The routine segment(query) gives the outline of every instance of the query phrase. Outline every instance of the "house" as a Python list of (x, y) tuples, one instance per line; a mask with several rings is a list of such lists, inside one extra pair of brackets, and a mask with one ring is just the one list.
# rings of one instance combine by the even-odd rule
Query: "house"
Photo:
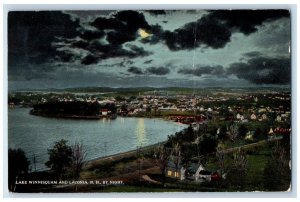
[(236, 119), (240, 120), (241, 116), (239, 113), (236, 115)]
[(282, 120), (281, 116), (279, 115), (278, 115), (275, 120), (278, 122), (281, 122)]
[(274, 132), (273, 139), (282, 139), (284, 135), (290, 135), (291, 129), (289, 128), (281, 128), (277, 127), (279, 128), (274, 129)]
[(274, 129), (274, 133), (277, 134), (290, 134), (291, 130), (291, 128), (281, 128), (277, 127), (279, 128)]
[(236, 116), (236, 119), (242, 121), (242, 123), (245, 118), (243, 115), (238, 113)]
[(262, 114), (262, 118), (263, 120), (267, 120), (268, 118), (266, 114)]
[(180, 180), (185, 180), (186, 178), (186, 169), (183, 165), (180, 170)]
[(165, 173), (166, 177), (176, 178), (177, 179), (181, 179), (182, 173), (182, 168), (184, 169), (181, 163), (181, 158), (176, 156), (172, 156), (171, 159), (173, 160), (169, 160), (167, 163), (166, 170), (165, 168)]
[(245, 140), (253, 140), (254, 132), (255, 131), (248, 131), (245, 137)]
[(256, 120), (257, 118), (255, 114), (253, 114), (255, 113), (251, 114), (250, 119), (252, 120)]
[(204, 167), (200, 164), (196, 163), (192, 163), (187, 167), (186, 172), (186, 179), (194, 181), (199, 181), (200, 177), (199, 174), (201, 170), (204, 170)]
[(105, 116), (108, 115), (108, 110), (106, 109), (101, 109), (101, 114)]
[(275, 136), (274, 137), (274, 132), (272, 128), (271, 127), (268, 133), (268, 140), (273, 140)]
[(15, 105), (14, 102), (10, 102), (9, 104), (9, 108), (14, 108)]
[(220, 174), (218, 174), (220, 173), (216, 171), (212, 173), (211, 176), (211, 181), (217, 181), (221, 179), (222, 178)]
[(192, 163), (187, 166), (183, 166), (180, 161), (177, 165), (173, 162), (177, 162), (173, 160), (174, 161), (168, 161), (166, 169), (166, 173), (165, 171), (167, 177), (175, 178), (181, 180), (187, 180), (199, 182), (212, 181), (216, 181), (220, 179), (222, 178), (218, 172), (213, 172), (206, 170), (205, 169), (202, 164), (196, 163)]
[(207, 170), (206, 171), (202, 164), (196, 163), (192, 163), (187, 167), (185, 177), (186, 175), (186, 179), (198, 182), (212, 181), (216, 181), (220, 179), (221, 179), (221, 177), (219, 173), (215, 171), (216, 172), (212, 172)]
[(197, 177), (196, 181), (211, 181), (211, 177), (212, 173), (211, 171), (204, 170), (200, 170), (198, 175), (198, 179)]

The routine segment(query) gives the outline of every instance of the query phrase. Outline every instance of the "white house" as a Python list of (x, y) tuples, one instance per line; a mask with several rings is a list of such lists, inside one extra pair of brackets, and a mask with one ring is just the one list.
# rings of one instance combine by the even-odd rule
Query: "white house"
[(250, 119), (252, 120), (256, 120), (257, 118), (255, 114), (253, 114), (255, 113), (251, 114)]
[(248, 131), (245, 137), (245, 140), (253, 140), (254, 131)]

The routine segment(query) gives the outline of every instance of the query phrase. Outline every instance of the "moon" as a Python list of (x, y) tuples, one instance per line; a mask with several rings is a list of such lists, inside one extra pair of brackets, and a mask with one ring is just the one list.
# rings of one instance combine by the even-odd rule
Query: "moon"
[(150, 34), (150, 33), (147, 32), (143, 29), (139, 29), (138, 32), (141, 38), (146, 38), (151, 35)]

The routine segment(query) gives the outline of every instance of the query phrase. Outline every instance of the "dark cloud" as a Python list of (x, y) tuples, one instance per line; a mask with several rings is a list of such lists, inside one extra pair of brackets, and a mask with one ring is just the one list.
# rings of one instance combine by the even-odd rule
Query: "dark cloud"
[(149, 64), (154, 60), (150, 59), (152, 60), (148, 60), (143, 63), (145, 64)]
[(137, 35), (137, 33), (125, 32), (112, 31), (108, 33), (106, 39), (110, 44), (116, 45), (120, 45), (126, 42), (133, 41), (136, 39)]
[(171, 71), (166, 67), (149, 67), (148, 69), (147, 67), (147, 72), (152, 73), (150, 74), (161, 75), (165, 75), (169, 73)]
[(190, 50), (198, 47), (202, 45), (208, 47), (215, 48), (213, 49), (223, 48), (229, 41), (230, 43), (232, 33), (236, 32), (240, 32), (247, 35), (257, 31), (257, 26), (261, 26), (264, 21), (270, 21), (285, 17), (291, 16), (288, 10), (215, 10), (217, 11), (212, 11), (196, 21), (185, 24), (184, 26), (173, 31), (165, 31), (158, 25), (150, 27), (150, 32), (153, 33), (152, 36), (142, 40), (141, 42), (153, 44), (160, 42), (164, 42), (171, 51), (184, 50)]
[(257, 51), (251, 51), (253, 52), (248, 52), (243, 54), (243, 56), (250, 58), (252, 58), (262, 56), (262, 53), (261, 53)]
[[(93, 26), (97, 28), (97, 31), (86, 30), (82, 27), (80, 36), (82, 40), (77, 40), (70, 45), (73, 47), (83, 49), (91, 53), (89, 55), (82, 59), (81, 64), (89, 65), (94, 64), (104, 59), (119, 57), (125, 57), (129, 58), (142, 57), (152, 54), (151, 52), (147, 51), (143, 48), (135, 45), (126, 45), (126, 49), (124, 46), (124, 43), (136, 40), (138, 36), (137, 32), (139, 28), (149, 29), (150, 27), (146, 21), (143, 14), (139, 12), (135, 11), (119, 11), (111, 16), (110, 18), (100, 17), (96, 18), (93, 22), (89, 23)], [(108, 42), (101, 42), (102, 39)]]
[(97, 28), (102, 31), (105, 30), (109, 29), (110, 30), (119, 30), (124, 27), (124, 24), (115, 18), (111, 18), (99, 17), (89, 24)]
[(135, 46), (135, 45), (130, 46), (130, 50), (125, 49), (124, 50), (122, 46), (114, 46), (107, 45), (99, 47), (98, 47), (100, 50), (103, 49), (103, 51), (99, 52), (98, 55), (99, 58), (104, 59), (118, 57), (124, 57), (131, 58), (148, 56), (148, 55), (152, 54), (152, 52), (146, 51), (144, 48)]
[[(99, 17), (89, 24), (99, 29), (96, 31), (87, 30), (82, 32), (80, 36), (84, 41), (77, 41), (72, 44), (75, 47), (87, 50), (96, 57), (100, 59), (105, 59), (115, 57), (126, 57), (131, 58), (138, 57), (142, 57), (152, 54), (142, 48), (135, 46), (130, 47), (131, 50), (123, 49), (123, 44), (136, 40), (138, 36), (137, 32), (141, 27), (151, 34), (151, 36), (140, 40), (144, 43), (155, 44), (160, 42), (166, 44), (169, 49), (173, 51), (184, 50), (191, 50), (201, 46), (215, 48), (213, 49), (223, 48), (231, 39), (232, 32), (238, 31), (245, 34), (249, 34), (256, 31), (256, 26), (261, 25), (264, 21), (277, 19), (283, 17), (288, 16), (289, 12), (285, 10), (219, 10), (215, 11), (211, 11), (196, 21), (188, 23), (181, 27), (172, 31), (165, 30), (159, 25), (149, 25), (142, 12), (134, 11), (119, 11), (107, 18), (103, 17)], [(234, 19), (241, 16), (245, 12), (248, 14), (242, 18), (243, 20)], [(166, 13), (158, 10), (153, 11), (156, 15)], [(99, 42), (99, 39), (105, 39), (108, 43)]]
[(80, 41), (76, 41), (72, 43), (72, 46), (76, 48), (86, 49), (88, 47), (89, 43), (88, 42), (83, 40), (78, 40)]
[[(91, 13), (81, 11), (70, 14), (58, 11), (26, 12), (9, 12), (8, 17), (8, 76), (10, 84), (17, 80), (21, 87), (24, 80), (34, 82), (39, 79), (40, 84), (45, 84), (46, 78), (61, 79), (63, 88), (64, 80), (75, 70), (72, 82), (78, 84), (90, 85), (90, 76), (92, 75), (96, 84), (102, 85), (104, 80), (100, 79), (96, 71), (103, 72), (103, 67), (108, 68), (112, 67), (115, 72), (110, 71), (105, 78), (106, 81), (115, 86), (116, 76), (120, 76), (118, 85), (136, 85), (136, 79), (142, 85), (146, 84), (145, 80), (149, 78), (148, 85), (180, 85), (186, 81), (186, 85), (194, 84), (190, 77), (193, 75), (202, 77), (196, 80), (203, 85), (223, 85), (236, 86), (236, 84), (252, 85), (261, 84), (288, 84), (291, 79), (291, 64), (289, 58), (282, 58), (289, 55), (288, 49), (290, 40), (290, 14), (288, 10), (216, 10), (212, 11), (201, 12), (200, 19), (195, 18), (192, 22), (188, 22), (180, 27), (170, 27), (171, 24), (165, 25), (164, 16), (160, 16), (155, 20), (160, 24), (152, 25), (152, 21), (147, 22), (142, 11), (95, 11)], [(238, 49), (227, 53), (234, 55), (224, 61), (227, 65), (230, 59), (242, 54), (243, 59), (237, 63), (232, 64), (226, 69), (221, 66), (197, 66), (193, 69), (187, 65), (189, 61), (181, 57), (188, 51), (199, 47), (203, 50), (208, 47), (215, 49), (220, 49), (226, 46), (231, 40), (235, 40), (239, 43), (247, 37), (244, 45), (250, 50), (259, 50), (263, 52), (254, 52), (243, 53)], [(154, 11), (151, 15), (172, 15), (176, 18), (196, 11), (185, 11)], [(151, 55), (153, 48), (147, 49), (149, 45), (159, 43), (164, 44), (170, 51), (162, 49), (155, 50), (157, 57), (144, 57)], [(187, 75), (184, 79), (175, 74), (168, 74), (169, 80), (156, 75), (167, 75), (173, 68), (177, 73)], [(140, 27), (152, 35), (142, 39), (138, 33)], [(210, 50), (209, 54), (213, 54), (217, 57), (221, 55), (223, 51)], [(80, 67), (96, 64), (94, 71)], [(130, 75), (130, 81), (125, 77), (118, 74), (119, 69), (126, 75)], [(85, 78), (85, 82), (82, 78), (83, 72), (91, 72)], [(246, 36), (232, 37), (234, 33), (241, 33)], [(163, 51), (167, 51), (163, 61), (160, 54)], [(278, 58), (266, 58), (265, 55), (276, 55)], [(210, 64), (221, 64), (218, 58)], [(147, 45), (139, 46), (139, 42), (147, 43)], [(55, 82), (49, 81), (47, 85), (54, 85)], [(170, 28), (170, 30), (164, 30), (164, 26)], [(199, 53), (201, 58), (207, 56)], [(75, 69), (68, 72), (69, 67)], [(59, 75), (61, 71), (65, 71), (63, 75)], [(136, 65), (142, 63), (145, 67)], [(173, 63), (167, 64), (171, 59)], [(183, 68), (178, 70), (178, 65)], [(172, 51), (180, 51), (178, 54)], [(107, 59), (113, 60), (103, 61)]]
[(121, 46), (102, 45), (97, 42), (95, 42), (86, 47), (87, 48), (85, 49), (94, 54), (93, 55), (92, 57), (88, 56), (84, 58), (83, 59), (81, 63), (86, 65), (95, 64), (99, 61), (105, 59), (119, 57), (124, 57), (131, 58), (148, 56), (149, 55), (153, 53), (144, 50), (144, 48), (133, 45), (129, 46), (129, 50), (125, 49)]
[(226, 43), (230, 41), (231, 33), (223, 24), (213, 19), (206, 17), (204, 17), (195, 22), (188, 23), (182, 27), (177, 29), (173, 31), (164, 31), (160, 26), (156, 25), (157, 26), (152, 26), (150, 31), (152, 34), (152, 36), (142, 40), (142, 42), (147, 43), (154, 44), (159, 42), (163, 42), (167, 45), (169, 49), (173, 51), (182, 50), (187, 49), (185, 50), (190, 50), (198, 47), (201, 45), (208, 46), (214, 48), (220, 48), (225, 47)]
[(166, 15), (166, 11), (164, 10), (147, 10), (145, 11), (151, 14), (152, 15), (156, 15), (154, 16), (161, 15)]
[(134, 62), (130, 60), (126, 60), (126, 59), (122, 61), (123, 66), (128, 65), (130, 65), (134, 63)]
[(96, 64), (98, 62), (99, 58), (93, 55), (88, 55), (82, 59), (81, 64), (87, 65)]
[(259, 57), (255, 58), (250, 58), (247, 62), (243, 63), (235, 63), (231, 64), (227, 70), (227, 74), (231, 74), (236, 76), (239, 78), (247, 80), (255, 84), (290, 84), (291, 76), (291, 63), (290, 58), (274, 58)]
[(135, 45), (127, 45), (127, 48), (128, 46), (131, 50), (132, 51), (133, 51), (135, 55), (137, 55), (141, 57), (150, 55), (152, 53), (148, 51), (144, 51), (146, 50), (142, 47), (139, 47)]
[(178, 70), (178, 73), (183, 74), (185, 74), (199, 76), (199, 77), (205, 74), (207, 75), (224, 76), (225, 74), (224, 68), (222, 66), (218, 65), (219, 66), (200, 66), (194, 69), (188, 68), (183, 68)]
[(195, 14), (199, 11), (197, 10), (186, 10), (186, 13), (193, 14)]
[(127, 71), (131, 73), (139, 75), (144, 73), (143, 72), (140, 68), (133, 66), (131, 67), (127, 70)]
[(87, 40), (99, 39), (105, 36), (105, 32), (103, 31), (96, 31), (87, 30), (83, 31), (80, 35), (81, 38)]
[(64, 51), (62, 51), (58, 53), (60, 55), (55, 57), (59, 59), (57, 60), (61, 60), (63, 62), (70, 62), (74, 60), (74, 55), (71, 53)]
[[(123, 45), (103, 44), (100, 42), (96, 40), (90, 41), (83, 40), (79, 40), (70, 43), (70, 47), (74, 50), (78, 49), (82, 49), (89, 52), (90, 54), (88, 55), (93, 55), (93, 59), (91, 60), (90, 59), (90, 57), (86, 57), (82, 59), (81, 64), (83, 64), (88, 65), (97, 63), (98, 61), (110, 58), (122, 57), (127, 58), (144, 57), (152, 54), (152, 52), (148, 51), (146, 51), (143, 47), (139, 47), (135, 45), (129, 44)], [(70, 54), (70, 52), (67, 48), (67, 50), (61, 50), (60, 53), (61, 55)], [(94, 62), (88, 62), (92, 60)], [(75, 57), (75, 55), (72, 56)]]
[(150, 27), (148, 23), (147, 23), (143, 14), (139, 12), (135, 11), (119, 11), (110, 18), (106, 18), (100, 17), (94, 20), (91, 24), (91, 25), (96, 27), (97, 28), (101, 31), (108, 30), (112, 30), (107, 33), (107, 40), (112, 44), (120, 45), (126, 42), (132, 41), (136, 39), (138, 37), (137, 32), (138, 28), (149, 29)]
[(64, 38), (72, 38), (78, 36), (79, 21), (72, 21), (70, 16), (59, 11), (37, 11), (39, 12), (31, 11), (12, 11), (8, 13), (8, 60), (9, 66), (17, 66), (21, 63), (30, 63), (39, 64), (47, 62), (47, 60), (54, 58), (57, 53), (56, 48), (53, 47), (51, 43), (57, 38), (63, 37)]
[(290, 13), (289, 10), (282, 10), (278, 9), (274, 10), (271, 9), (267, 10), (219, 10), (211, 11), (211, 13), (207, 17), (212, 18), (220, 21), (224, 24), (229, 28), (234, 30), (235, 29), (240, 32), (245, 33), (243, 34), (248, 35), (258, 30), (257, 26), (262, 25), (262, 23), (266, 21), (270, 21), (285, 17), (290, 17)]

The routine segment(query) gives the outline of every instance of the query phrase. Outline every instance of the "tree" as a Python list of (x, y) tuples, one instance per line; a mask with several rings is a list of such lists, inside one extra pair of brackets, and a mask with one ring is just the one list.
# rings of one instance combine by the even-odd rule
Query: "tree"
[(240, 151), (236, 153), (235, 158), (233, 162), (233, 169), (237, 171), (237, 175), (239, 176), (240, 186), (241, 189), (243, 190), (245, 182), (245, 178), (247, 171), (247, 165), (248, 163), (245, 152), (241, 151)]
[(233, 124), (231, 124), (228, 126), (227, 127), (228, 135), (230, 139), (230, 140), (235, 141), (235, 140), (238, 135), (238, 129), (237, 125), (232, 123)]
[(199, 149), (201, 155), (204, 155), (215, 152), (216, 150), (217, 144), (217, 140), (214, 139), (210, 137), (208, 137), (204, 138), (198, 145)]
[(188, 165), (189, 163), (195, 155), (199, 156), (198, 151), (198, 146), (195, 144), (184, 144), (186, 145), (182, 145), (181, 152), (181, 161), (182, 165)]
[(161, 146), (159, 146), (154, 155), (158, 165), (159, 165), (161, 172), (164, 176), (165, 173), (165, 170), (167, 165), (169, 156), (169, 152), (167, 151), (166, 146), (165, 148), (162, 144)]
[(246, 126), (243, 124), (239, 126), (238, 131), (238, 135), (240, 139), (244, 139), (246, 135), (248, 130)]
[[(72, 153), (73, 151), (72, 158), (72, 165), (73, 175), (75, 180), (79, 180), (81, 171), (83, 166), (85, 162), (86, 156), (86, 152), (83, 147), (83, 144), (81, 143), (76, 142), (72, 147)], [(75, 191), (77, 191), (77, 185), (75, 182)]]
[(56, 174), (58, 180), (61, 180), (63, 175), (65, 172), (67, 167), (71, 166), (72, 160), (72, 149), (71, 147), (67, 145), (67, 141), (63, 139), (59, 140), (61, 141), (55, 142), (53, 149), (48, 149), (49, 160), (44, 164), (48, 167)]
[(218, 166), (220, 170), (220, 174), (222, 178), (225, 170), (225, 154), (226, 153), (222, 152), (222, 148), (218, 147), (217, 150), (216, 154)]
[(247, 173), (247, 169), (248, 163), (247, 161), (245, 152), (241, 151), (239, 151), (234, 154), (234, 158), (231, 169), (226, 178), (227, 182), (229, 182), (231, 185), (236, 186), (241, 190), (245, 189), (244, 188), (245, 182), (245, 178)]
[(220, 127), (221, 128), (217, 130), (217, 135), (218, 139), (224, 141), (228, 138), (226, 133), (227, 131), (227, 129), (225, 125), (224, 125)]
[(285, 191), (289, 188), (291, 181), (291, 171), (289, 167), (289, 159), (290, 161), (289, 155), (283, 147), (277, 142), (275, 146), (276, 147), (273, 147), (271, 158), (268, 162), (264, 170), (264, 183), (267, 190), (272, 191)]
[(175, 143), (177, 144), (173, 144), (172, 156), (171, 156), (172, 158), (171, 159), (173, 162), (175, 166), (176, 171), (177, 173), (179, 165), (181, 162), (181, 147), (179, 143)]
[(254, 133), (253, 138), (258, 141), (259, 140), (263, 140), (267, 139), (267, 132), (269, 132), (265, 130), (260, 128), (256, 128), (255, 132)]
[(11, 191), (15, 191), (15, 182), (19, 175), (28, 173), (28, 168), (30, 164), (30, 163), (27, 158), (24, 151), (21, 149), (9, 149), (8, 152), (8, 180), (9, 190)]
[(81, 143), (76, 142), (72, 147), (72, 164), (74, 179), (77, 180), (79, 179), (80, 175), (80, 173), (85, 162), (86, 156), (87, 155), (86, 152), (83, 147), (83, 144)]

